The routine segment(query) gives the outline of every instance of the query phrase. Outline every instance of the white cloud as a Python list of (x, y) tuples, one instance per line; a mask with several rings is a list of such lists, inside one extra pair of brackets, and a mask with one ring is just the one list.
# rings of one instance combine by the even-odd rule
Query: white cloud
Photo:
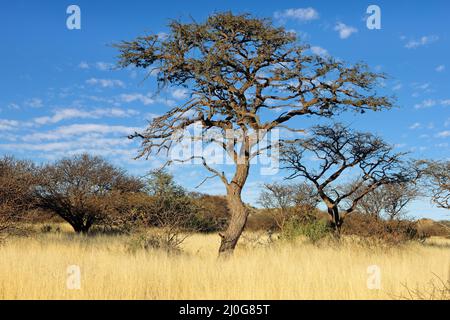
[(141, 128), (122, 126), (115, 126), (100, 124), (73, 124), (71, 125), (58, 127), (57, 129), (46, 132), (38, 132), (29, 134), (22, 137), (22, 140), (26, 142), (32, 142), (50, 140), (56, 141), (83, 135), (90, 134), (90, 135), (87, 139), (91, 139), (100, 135), (110, 134), (123, 136), (124, 139), (129, 135), (136, 131), (140, 131), (143, 129)]
[(88, 63), (83, 61), (79, 63), (78, 68), (83, 69), (89, 69), (90, 67)]
[(339, 32), (339, 36), (341, 39), (345, 39), (349, 38), (352, 34), (357, 32), (359, 31), (355, 28), (350, 26), (348, 26), (345, 24), (340, 22), (338, 23), (337, 23), (334, 29), (335, 31)]
[(57, 123), (61, 121), (72, 119), (80, 118), (85, 119), (96, 119), (104, 117), (116, 117), (120, 118), (127, 117), (139, 114), (139, 112), (135, 110), (131, 109), (110, 108), (100, 109), (96, 109), (89, 111), (72, 108), (68, 108), (64, 109), (56, 110), (52, 116), (39, 117), (34, 119), (34, 122), (38, 124), (43, 125), (51, 123)]
[(96, 68), (101, 71), (107, 71), (112, 69), (113, 65), (114, 64), (103, 62), (97, 62), (95, 65)]
[(149, 105), (155, 103), (155, 100), (148, 95), (145, 95), (137, 93), (134, 93), (130, 94), (124, 94), (120, 95), (120, 100), (123, 102), (129, 103), (137, 101), (139, 101), (143, 104), (145, 105)]
[(327, 50), (319, 46), (313, 46), (310, 48), (313, 53), (320, 56), (328, 56), (329, 54)]
[(431, 99), (427, 99), (418, 104), (415, 105), (415, 108), (418, 109), (427, 108), (432, 107), (437, 105), (446, 106), (450, 106), (450, 99), (436, 100)]
[(418, 122), (415, 123), (408, 128), (412, 130), (413, 130), (417, 129), (421, 127), (421, 124)]
[(287, 9), (282, 11), (278, 11), (274, 13), (274, 17), (279, 20), (284, 21), (290, 19), (295, 20), (301, 22), (305, 22), (314, 20), (319, 19), (319, 14), (314, 8), (310, 7), (306, 8), (299, 8), (293, 9), (295, 8)]
[(439, 37), (435, 35), (432, 35), (428, 36), (422, 36), (421, 38), (417, 39), (413, 39), (409, 41), (405, 44), (405, 48), (409, 49), (413, 49), (430, 44), (439, 40)]
[(443, 72), (445, 69), (445, 65), (440, 65), (436, 67), (435, 71), (438, 72)]
[[(176, 101), (173, 100), (160, 97), (153, 97), (149, 94), (145, 95), (138, 93), (133, 93), (129, 94), (124, 94), (120, 95), (119, 99), (123, 102), (127, 103), (131, 103), (137, 101), (138, 101), (145, 105), (155, 104), (156, 103), (160, 103), (166, 105), (170, 107), (174, 107), (176, 105)], [(178, 93), (179, 96), (181, 96), (181, 93)]]
[(111, 79), (104, 79), (92, 78), (88, 80), (86, 80), (86, 82), (87, 84), (95, 86), (96, 85), (100, 86), (104, 88), (122, 87), (123, 89), (125, 86), (125, 85), (121, 80)]
[(425, 83), (423, 84), (418, 84), (414, 85), (414, 87), (421, 90), (425, 90), (429, 89), (430, 85), (430, 83)]
[(172, 91), (172, 96), (176, 99), (183, 100), (181, 99), (186, 99), (188, 97), (188, 93), (186, 89), (183, 89), (179, 88)]
[(449, 146), (449, 144), (447, 143), (441, 143), (434, 145), (439, 148), (448, 148)]
[(401, 83), (396, 84), (393, 88), (392, 86), (392, 89), (393, 91), (397, 91), (401, 89), (403, 86)]
[(92, 68), (90, 67), (94, 67), (98, 70), (103, 71), (108, 71), (112, 69), (114, 65), (111, 63), (103, 62), (101, 61), (94, 64), (90, 64), (85, 61), (83, 61), (78, 64), (78, 68), (87, 70), (88, 69)]
[(5, 131), (14, 129), (18, 127), (20, 123), (18, 121), (14, 120), (0, 119), (0, 131)]
[(417, 109), (429, 108), (434, 106), (438, 103), (434, 100), (432, 99), (428, 99), (423, 101), (422, 102), (415, 105), (414, 108)]
[(109, 155), (115, 157), (126, 154), (130, 156), (136, 155), (137, 151), (129, 148), (131, 141), (125, 138), (110, 138), (94, 137), (89, 139), (72, 139), (65, 141), (38, 143), (34, 142), (5, 144), (0, 144), (0, 148), (7, 150), (21, 150), (21, 152), (42, 152), (42, 157), (54, 159), (87, 152), (87, 153), (101, 155)]
[(37, 98), (31, 98), (33, 99), (26, 100), (24, 104), (29, 107), (35, 108), (39, 108), (43, 106), (43, 101), (41, 99)]
[(450, 131), (448, 130), (440, 132), (436, 135), (436, 136), (440, 138), (443, 138), (450, 137)]

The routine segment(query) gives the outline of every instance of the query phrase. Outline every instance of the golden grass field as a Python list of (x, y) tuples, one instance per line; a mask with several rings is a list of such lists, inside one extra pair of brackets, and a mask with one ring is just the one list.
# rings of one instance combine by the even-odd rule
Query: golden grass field
[[(254, 246), (244, 239), (238, 247), (233, 257), (225, 261), (217, 260), (218, 235), (194, 235), (185, 241), (182, 254), (169, 254), (159, 251), (147, 250), (129, 251), (126, 244), (131, 240), (126, 236), (102, 236), (84, 237), (65, 232), (45, 234), (24, 238), (9, 238), (7, 242), (0, 246), (0, 299), (389, 299), (412, 298), (407, 289), (420, 291), (427, 297), (437, 297), (430, 290), (449, 279), (450, 255), (450, 240), (440, 239), (429, 240), (426, 244), (414, 243), (398, 248), (360, 246), (349, 240), (339, 244), (325, 244), (313, 245), (306, 242), (290, 243), (277, 242), (269, 246)], [(66, 287), (68, 265), (78, 265), (81, 269), (81, 290), (71, 290)], [(379, 265), (381, 272), (381, 290), (370, 290), (367, 286), (367, 268), (371, 265)]]

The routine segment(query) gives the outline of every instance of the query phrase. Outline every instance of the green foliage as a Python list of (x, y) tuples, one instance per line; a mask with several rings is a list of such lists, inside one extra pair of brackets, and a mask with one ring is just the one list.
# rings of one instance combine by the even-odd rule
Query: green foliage
[(213, 219), (203, 214), (203, 212), (197, 212), (190, 218), (189, 225), (189, 229), (194, 230), (200, 232), (208, 233), (215, 232), (221, 230), (220, 225)]
[(154, 170), (149, 173), (146, 183), (145, 189), (148, 194), (152, 196), (159, 197), (181, 197), (186, 195), (185, 190), (174, 181), (173, 175), (164, 170)]
[(303, 221), (299, 219), (293, 218), (288, 221), (285, 226), (281, 234), (280, 238), (284, 240), (292, 241), (301, 236), (303, 236), (310, 240), (312, 243), (316, 243), (325, 237), (332, 232), (328, 222), (324, 220), (320, 219), (316, 219), (309, 221)]

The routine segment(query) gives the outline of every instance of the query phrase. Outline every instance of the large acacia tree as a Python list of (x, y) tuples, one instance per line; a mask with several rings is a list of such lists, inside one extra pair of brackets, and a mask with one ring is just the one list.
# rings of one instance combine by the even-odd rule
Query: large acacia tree
[[(250, 160), (267, 148), (257, 148), (264, 134), (278, 128), (299, 132), (290, 120), (302, 116), (330, 117), (343, 110), (352, 110), (360, 112), (383, 109), (391, 106), (390, 98), (377, 95), (373, 89), (384, 75), (370, 72), (364, 63), (348, 66), (341, 61), (312, 54), (307, 46), (298, 43), (295, 35), (281, 27), (274, 27), (269, 19), (256, 18), (246, 14), (219, 13), (211, 16), (203, 23), (170, 21), (168, 36), (147, 35), (117, 44), (120, 54), (119, 67), (133, 66), (146, 69), (157, 73), (157, 82), (163, 87), (183, 87), (191, 93), (185, 103), (152, 120), (145, 131), (136, 133), (129, 138), (140, 138), (142, 142), (141, 156), (155, 155), (170, 151), (173, 146), (175, 133), (185, 130), (195, 124), (200, 124), (204, 132), (216, 131), (222, 132), (225, 139), (207, 139), (211, 143), (217, 143), (234, 162), (234, 173), (229, 177), (222, 171), (214, 167), (201, 155), (194, 155), (190, 158), (200, 159), (205, 168), (225, 184), (231, 215), (227, 230), (221, 234), (222, 239), (219, 253), (232, 253), (245, 226), (249, 213), (240, 196), (249, 175)], [(190, 159), (171, 159), (169, 161), (186, 161)], [(241, 143), (234, 144), (237, 135)], [(230, 137), (230, 131), (237, 134)]]

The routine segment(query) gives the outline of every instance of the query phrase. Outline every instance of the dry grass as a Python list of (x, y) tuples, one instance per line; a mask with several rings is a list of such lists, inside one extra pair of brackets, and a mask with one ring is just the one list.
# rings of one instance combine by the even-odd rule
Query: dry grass
[[(133, 253), (127, 250), (128, 236), (110, 236), (80, 237), (66, 232), (40, 235), (30, 238), (15, 238), (0, 247), (0, 299), (386, 299), (411, 297), (409, 290), (427, 291), (432, 280), (438, 278), (446, 282), (449, 276), (450, 257), (449, 240), (434, 240), (430, 245), (414, 243), (401, 248), (363, 247), (348, 241), (338, 246), (327, 244), (316, 246), (305, 243), (290, 244), (286, 243), (277, 243), (268, 247), (256, 247), (243, 244), (239, 246), (234, 257), (226, 262), (217, 261), (218, 235), (194, 235), (185, 242), (183, 254), (168, 255), (163, 252), (141, 250)], [(69, 265), (80, 265), (82, 274), (81, 290), (70, 290), (66, 288), (67, 275), (66, 270)], [(378, 265), (381, 269), (381, 290), (371, 290), (367, 288), (367, 269), (368, 265)]]

